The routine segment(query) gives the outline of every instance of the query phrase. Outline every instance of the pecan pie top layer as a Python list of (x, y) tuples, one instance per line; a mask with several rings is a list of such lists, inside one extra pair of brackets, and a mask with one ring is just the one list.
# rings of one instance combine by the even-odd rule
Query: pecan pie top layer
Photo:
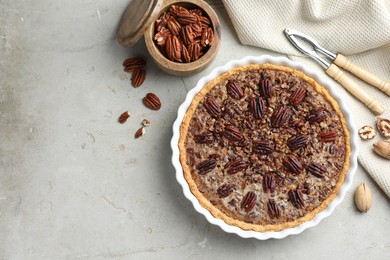
[(322, 86), (299, 71), (285, 67), (266, 64), (260, 66), (251, 65), (234, 69), (221, 75), (206, 85), (193, 100), (185, 116), (180, 130), (181, 134), (179, 144), (181, 162), (186, 180), (189, 184), (191, 191), (198, 199), (202, 206), (209, 210), (215, 217), (223, 219), (226, 223), (238, 226), (244, 229), (259, 231), (275, 231), (296, 226), (311, 219), (319, 212), (326, 208), (337, 194), (344, 180), (346, 172), (349, 167), (349, 155), (350, 151), (349, 136), (344, 117), (337, 103)]

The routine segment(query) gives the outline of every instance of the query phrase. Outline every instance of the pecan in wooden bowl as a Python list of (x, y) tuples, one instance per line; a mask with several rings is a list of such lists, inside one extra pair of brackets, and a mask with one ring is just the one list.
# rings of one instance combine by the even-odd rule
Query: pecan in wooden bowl
[(120, 44), (126, 47), (130, 47), (135, 43), (143, 36), (148, 50), (153, 60), (159, 68), (168, 73), (180, 76), (188, 76), (199, 72), (209, 66), (216, 56), (220, 45), (220, 26), (218, 17), (212, 8), (204, 0), (188, 0), (184, 1), (170, 0), (134, 0), (127, 8), (122, 18), (117, 35), (117, 39)]
[(192, 202), (196, 210), (205, 215), (208, 221), (219, 226), (226, 231), (244, 237), (253, 237), (258, 239), (281, 238), (291, 234), (297, 234), (308, 228), (317, 224), (325, 217), (330, 215), (336, 206), (340, 204), (352, 182), (352, 178), (357, 166), (357, 131), (351, 123), (351, 116), (346, 105), (325, 79), (302, 64), (293, 62), (285, 58), (277, 58), (269, 56), (247, 57), (237, 61), (233, 61), (216, 69), (198, 82), (197, 86), (188, 93), (186, 100), (179, 108), (178, 117), (173, 126), (174, 135), (171, 141), (173, 152), (172, 161), (174, 165), (178, 182), (182, 185), (185, 196)]

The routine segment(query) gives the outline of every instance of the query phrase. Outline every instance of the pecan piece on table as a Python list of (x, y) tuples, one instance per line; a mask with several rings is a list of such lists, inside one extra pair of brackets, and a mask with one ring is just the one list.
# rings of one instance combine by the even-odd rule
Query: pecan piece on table
[(302, 172), (303, 168), (302, 164), (301, 163), (295, 155), (290, 154), (286, 156), (287, 157), (283, 159), (283, 165), (291, 172), (295, 174), (298, 174)]
[(134, 88), (137, 88), (141, 86), (145, 80), (146, 76), (146, 71), (143, 69), (136, 69), (135, 71), (134, 69), (131, 79), (131, 83)]
[(253, 191), (249, 191), (243, 198), (241, 202), (241, 208), (248, 212), (252, 210), (256, 204), (257, 197), (255, 193)]
[(269, 192), (274, 193), (276, 188), (276, 180), (274, 174), (270, 173), (268, 173), (264, 175), (263, 180), (263, 189), (265, 193)]
[(159, 98), (156, 95), (152, 93), (148, 93), (143, 99), (143, 103), (149, 108), (153, 110), (159, 110), (161, 107), (161, 102)]
[(307, 91), (305, 88), (298, 88), (295, 92), (290, 95), (289, 101), (293, 106), (297, 106), (304, 101)]
[(272, 146), (268, 141), (264, 140), (253, 141), (252, 151), (257, 154), (263, 155), (267, 155), (272, 153), (274, 150)]
[(286, 122), (290, 119), (291, 113), (290, 109), (286, 106), (281, 106), (272, 114), (271, 119), (271, 123), (272, 127), (277, 128), (279, 128), (286, 124)]
[(323, 178), (325, 175), (327, 171), (325, 167), (325, 166), (322, 165), (318, 163), (312, 163), (308, 165), (307, 171), (316, 177), (321, 178)]
[(338, 135), (338, 133), (337, 132), (333, 130), (328, 130), (330, 131), (323, 131), (318, 134), (319, 141), (324, 142), (334, 142), (336, 139)]
[(224, 130), (222, 133), (222, 135), (230, 141), (239, 141), (243, 138), (243, 134), (240, 132), (238, 128), (232, 125), (225, 125)]
[(143, 58), (137, 57), (133, 58), (130, 58), (126, 59), (123, 63), (125, 73), (126, 72), (133, 72), (134, 70), (138, 70), (143, 68), (146, 64), (146, 62)]
[(233, 185), (229, 184), (225, 184), (221, 185), (217, 190), (217, 193), (220, 198), (225, 198), (229, 196), (233, 191), (234, 189), (233, 190)]
[(220, 106), (214, 98), (209, 97), (208, 99), (207, 97), (203, 104), (204, 107), (209, 114), (213, 117), (217, 119), (221, 117), (221, 110)]
[(273, 88), (272, 84), (269, 78), (265, 78), (260, 81), (259, 90), (259, 92), (262, 97), (268, 98), (272, 96), (272, 92)]
[(246, 169), (247, 167), (247, 165), (245, 161), (241, 159), (239, 159), (229, 162), (225, 165), (225, 169), (227, 169), (227, 173), (233, 175), (231, 174), (235, 174), (241, 171)]
[(269, 199), (268, 203), (267, 204), (267, 210), (269, 215), (271, 219), (278, 218), (280, 217), (280, 212), (279, 208), (274, 199)]
[(298, 135), (293, 137), (292, 137), (288, 139), (287, 144), (287, 145), (291, 151), (295, 151), (303, 147), (305, 147), (308, 141), (308, 138), (306, 136), (302, 135)]
[(138, 129), (135, 134), (135, 138), (137, 139), (145, 135), (145, 129), (146, 128), (142, 127)]
[(319, 123), (323, 121), (327, 116), (327, 111), (323, 108), (322, 107), (312, 110), (306, 118), (306, 120), (310, 123)]
[(130, 116), (130, 113), (127, 111), (124, 112), (119, 116), (118, 121), (119, 123), (124, 124)]
[(200, 175), (204, 175), (209, 172), (213, 170), (216, 167), (217, 163), (216, 159), (212, 158), (210, 159), (208, 159), (201, 162), (197, 165), (198, 172)]
[(195, 143), (204, 144), (209, 144), (213, 143), (214, 139), (213, 134), (210, 132), (203, 132), (205, 133), (196, 134), (194, 135), (194, 139)]
[(228, 95), (235, 99), (239, 100), (240, 99), (243, 97), (244, 97), (244, 92), (242, 88), (240, 87), (236, 81), (229, 80), (227, 84), (226, 83), (226, 88)]
[(266, 104), (264, 100), (260, 97), (256, 97), (258, 98), (251, 98), (249, 101), (249, 107), (255, 119), (261, 119), (265, 114)]
[(290, 190), (288, 193), (290, 202), (294, 205), (294, 207), (298, 208), (299, 209), (304, 208), (304, 200), (302, 192), (298, 189), (294, 189), (296, 190)]

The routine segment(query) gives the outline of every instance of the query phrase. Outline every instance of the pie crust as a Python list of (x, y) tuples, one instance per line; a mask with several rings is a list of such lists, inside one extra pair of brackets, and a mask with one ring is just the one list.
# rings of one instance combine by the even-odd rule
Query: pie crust
[[(221, 219), (228, 224), (247, 230), (262, 232), (283, 230), (294, 227), (311, 220), (334, 200), (344, 182), (346, 173), (350, 166), (350, 149), (349, 134), (345, 118), (338, 104), (324, 87), (300, 71), (284, 66), (278, 66), (266, 63), (261, 65), (249, 65), (236, 68), (220, 75), (205, 85), (194, 98), (185, 115), (180, 127), (179, 150), (183, 173), (191, 191), (196, 197), (201, 205), (215, 217)], [(249, 114), (256, 130), (247, 130), (251, 127), (243, 124), (237, 125), (234, 129), (242, 132), (241, 139), (251, 137), (248, 151), (242, 153), (237, 157), (244, 162), (244, 167), (228, 172), (231, 166), (231, 154), (227, 155), (226, 151), (238, 149), (237, 140), (233, 140), (214, 129), (214, 123), (228, 111), (224, 104), (231, 100), (241, 108), (243, 115)], [(273, 134), (268, 141), (272, 144), (271, 154), (256, 154), (254, 147), (253, 131), (260, 135), (263, 130)], [(226, 159), (204, 173), (199, 170), (200, 161), (204, 161), (211, 153), (201, 149), (202, 146), (207, 146), (215, 152), (219, 158)], [(260, 98), (264, 100), (265, 110), (260, 118), (255, 118), (249, 104), (245, 107), (251, 98)], [(267, 77), (272, 81), (272, 90), (277, 92), (279, 100), (272, 99), (260, 90), (261, 80)], [(203, 105), (208, 97), (212, 97), (223, 107), (219, 114), (212, 116)], [(204, 144), (194, 144), (194, 135), (202, 133), (205, 129), (213, 133), (214, 140)], [(244, 90), (244, 95), (235, 99), (227, 92), (226, 85), (235, 82)], [(274, 175), (278, 180), (272, 192), (264, 188), (264, 179), (267, 174)], [(272, 118), (278, 107), (286, 107), (290, 113), (287, 120)], [(306, 88), (305, 100), (295, 103), (290, 96), (299, 88)], [(285, 141), (299, 135), (307, 136), (304, 146), (298, 144), (297, 151), (294, 143), (289, 146)], [(226, 183), (225, 179), (230, 180), (229, 194), (225, 197), (216, 196), (217, 188)], [(332, 139), (321, 138), (319, 132), (337, 131), (337, 137)], [(193, 128), (195, 117), (203, 115), (204, 121), (199, 129)], [(294, 125), (295, 119), (303, 121), (303, 129), (310, 132), (302, 134)], [(269, 209), (266, 199), (276, 201), (277, 213)], [(321, 113), (317, 111), (319, 107), (325, 107), (326, 124), (321, 121)], [(246, 205), (242, 204), (249, 189), (256, 194), (255, 199), (247, 197)], [(316, 162), (321, 167), (309, 170), (310, 162)], [(290, 163), (284, 161), (290, 154), (294, 159)], [(291, 197), (290, 192), (299, 190), (300, 194)], [(196, 163), (190, 161), (195, 152), (199, 158), (195, 158)], [(294, 160), (298, 160), (302, 165), (294, 165)], [(329, 156), (330, 149), (338, 151)], [(224, 120), (225, 131), (229, 120)], [(247, 207), (249, 199), (254, 203)], [(218, 141), (227, 149), (220, 148)], [(252, 79), (254, 84), (247, 85)], [(306, 100), (310, 94), (310, 102)], [(251, 180), (247, 186), (247, 180)], [(225, 161), (230, 156), (229, 161)]]

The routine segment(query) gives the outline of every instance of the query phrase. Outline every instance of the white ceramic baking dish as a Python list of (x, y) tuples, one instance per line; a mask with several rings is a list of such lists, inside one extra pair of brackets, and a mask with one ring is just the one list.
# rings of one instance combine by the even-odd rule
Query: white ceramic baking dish
[[(272, 238), (280, 239), (289, 235), (298, 234), (306, 229), (317, 225), (323, 219), (331, 215), (336, 207), (342, 202), (346, 194), (352, 183), (353, 177), (357, 167), (357, 157), (358, 153), (357, 136), (357, 131), (352, 122), (352, 116), (345, 102), (342, 98), (331, 85), (328, 80), (313, 70), (301, 63), (295, 62), (283, 57), (276, 57), (266, 55), (262, 56), (251, 56), (245, 57), (239, 60), (234, 60), (229, 62), (225, 65), (214, 69), (210, 74), (200, 79), (195, 87), (189, 91), (183, 104), (179, 107), (177, 118), (173, 125), (173, 136), (171, 142), (171, 147), (173, 152), (172, 157), (172, 162), (176, 172), (176, 176), (177, 180), (182, 187), (185, 197), (191, 201), (196, 211), (204, 215), (210, 223), (218, 226), (228, 233), (234, 233), (244, 238), (255, 238), (261, 240)], [(259, 232), (244, 230), (235, 226), (228, 225), (223, 221), (212, 216), (211, 213), (200, 205), (196, 197), (192, 194), (188, 185), (183, 175), (183, 170), (179, 158), (179, 153), (178, 144), (181, 124), (184, 116), (195, 95), (210, 81), (214, 79), (221, 74), (234, 68), (250, 64), (263, 64), (265, 63), (287, 66), (301, 71), (313, 78), (322, 85), (326, 87), (334, 98), (339, 102), (341, 109), (345, 115), (350, 134), (351, 151), (350, 160), (351, 164), (346, 176), (344, 183), (341, 188), (338, 195), (329, 205), (326, 209), (319, 213), (310, 221), (303, 223), (296, 227), (274, 232)]]

